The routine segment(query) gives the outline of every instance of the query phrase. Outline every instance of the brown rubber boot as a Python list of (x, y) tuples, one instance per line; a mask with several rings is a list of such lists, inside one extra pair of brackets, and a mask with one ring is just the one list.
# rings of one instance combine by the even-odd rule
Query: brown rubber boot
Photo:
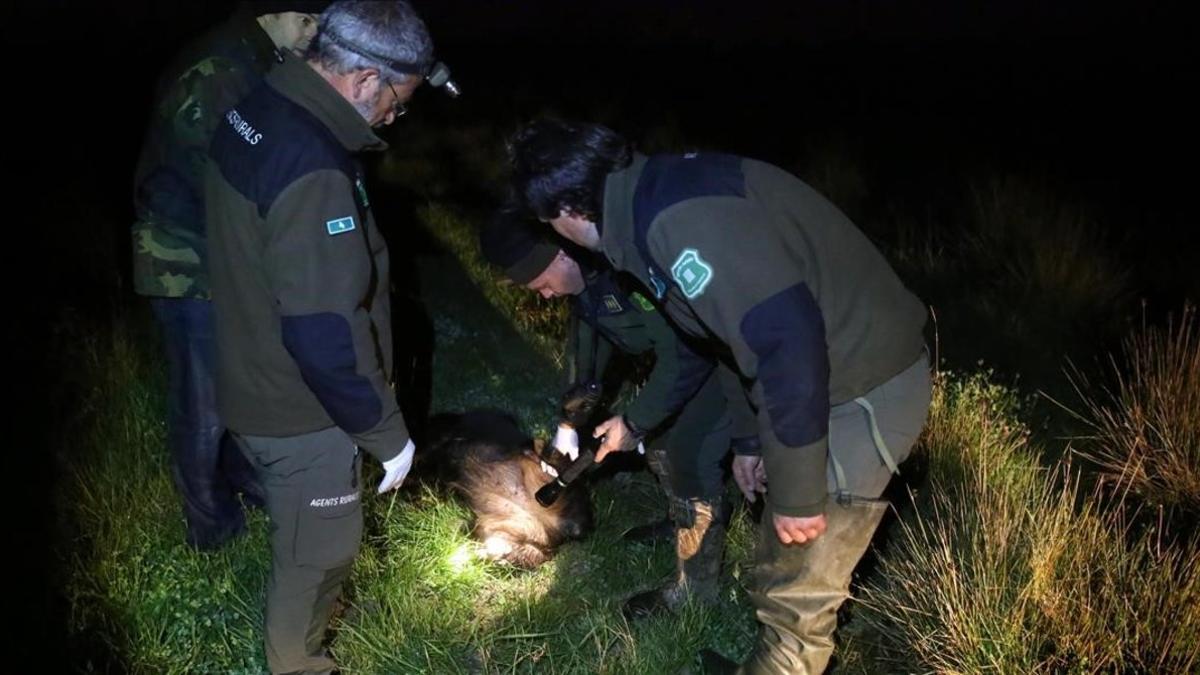
[(833, 633), (837, 626), (837, 609), (848, 597), (852, 572), (865, 552), (887, 507), (886, 501), (856, 499), (843, 504), (831, 499), (826, 511), (827, 529), (816, 541), (801, 545), (784, 545), (779, 541), (772, 525), (772, 514), (769, 508), (763, 514), (750, 595), (760, 626), (758, 645), (738, 672), (756, 675), (818, 675), (824, 671), (833, 653)]
[(722, 514), (721, 499), (712, 501), (697, 499), (686, 500), (672, 499), (672, 509), (678, 524), (676, 531), (677, 572), (674, 579), (662, 587), (633, 596), (625, 605), (623, 612), (627, 619), (634, 620), (657, 614), (676, 611), (690, 598), (703, 603), (711, 603), (718, 595), (721, 559), (726, 528)]

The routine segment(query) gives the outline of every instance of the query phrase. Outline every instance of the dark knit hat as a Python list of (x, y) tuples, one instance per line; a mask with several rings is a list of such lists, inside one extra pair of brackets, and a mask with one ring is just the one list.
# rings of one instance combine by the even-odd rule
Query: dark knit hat
[(506, 276), (515, 284), (526, 285), (546, 270), (560, 250), (560, 246), (544, 234), (544, 226), (528, 218), (526, 214), (511, 206), (504, 206), (480, 230), (480, 247), (486, 261), (503, 269)]
[(244, 4), (250, 11), (253, 16), (291, 12), (295, 12), (318, 15), (324, 11), (331, 2), (327, 0), (245, 0)]

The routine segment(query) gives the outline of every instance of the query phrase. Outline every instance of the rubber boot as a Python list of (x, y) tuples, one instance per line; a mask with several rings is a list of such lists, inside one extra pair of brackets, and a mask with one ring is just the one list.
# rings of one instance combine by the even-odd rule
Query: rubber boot
[[(661, 519), (653, 522), (635, 526), (625, 531), (622, 535), (623, 540), (636, 542), (649, 542), (657, 540), (666, 540), (674, 535), (675, 526), (669, 514)], [(666, 450), (651, 448), (646, 452), (646, 463), (649, 470), (656, 478), (660, 486), (669, 500), (674, 496), (670, 484)]]
[(622, 539), (633, 542), (650, 542), (669, 539), (673, 536), (675, 529), (674, 523), (667, 517), (657, 521), (632, 527), (622, 534)]
[(672, 500), (672, 508), (677, 525), (676, 536), (677, 570), (675, 577), (662, 587), (635, 595), (626, 604), (623, 611), (627, 619), (634, 620), (666, 612), (674, 612), (690, 599), (703, 603), (712, 603), (718, 595), (721, 558), (727, 528), (722, 515), (722, 502), (720, 498), (683, 500), (677, 498)]
[(837, 626), (837, 609), (848, 597), (852, 572), (865, 552), (887, 507), (887, 502), (852, 498), (840, 503), (831, 498), (826, 512), (827, 530), (816, 541), (800, 545), (784, 545), (779, 541), (772, 525), (772, 512), (767, 508), (760, 528), (755, 569), (752, 578), (750, 597), (760, 624), (759, 639), (754, 651), (738, 672), (757, 675), (809, 674), (816, 675), (824, 671), (833, 653), (833, 633)]

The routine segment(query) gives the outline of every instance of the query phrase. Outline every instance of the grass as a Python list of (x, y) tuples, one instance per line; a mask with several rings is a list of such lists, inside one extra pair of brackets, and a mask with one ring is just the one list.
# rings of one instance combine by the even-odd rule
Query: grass
[(1080, 440), (1079, 454), (1098, 465), (1100, 474), (1120, 492), (1131, 491), (1142, 501), (1155, 506), (1177, 507), (1193, 515), (1200, 513), (1200, 406), (1200, 338), (1195, 307), (1185, 307), (1178, 319), (1164, 327), (1144, 326), (1126, 339), (1118, 356), (1110, 360), (1112, 387), (1089, 387), (1086, 376), (1076, 371), (1074, 381), (1090, 432)]
[(1013, 394), (977, 375), (960, 380), (943, 374), (922, 445), (931, 464), (929, 487), (914, 495), (911, 514), (900, 523), (876, 576), (864, 589), (867, 617), (892, 649), (892, 659), (941, 673), (1014, 672), (1193, 672), (1200, 664), (1200, 551), (1197, 541), (1177, 541), (1161, 522), (1140, 529), (1129, 526), (1124, 508), (1099, 493), (1083, 491), (1077, 471), (1067, 462), (1046, 469), (1037, 462), (1041, 452), (1030, 446), (1030, 434), (1014, 413), (1020, 406)]
[(146, 318), (125, 317), (114, 322), (112, 331), (62, 336), (76, 346), (78, 369), (73, 373), (83, 394), (75, 404), (77, 415), (63, 428), (63, 439), (71, 439), (67, 479), (59, 493), (66, 575), (64, 588), (71, 611), (71, 629), (92, 635), (95, 650), (112, 655), (122, 671), (167, 673), (222, 672), (258, 672), (260, 594), (268, 566), (264, 517), (251, 518), (251, 534), (218, 554), (199, 555), (184, 547), (182, 514), (169, 477), (164, 447), (163, 364), (147, 356), (156, 346), (142, 329)]

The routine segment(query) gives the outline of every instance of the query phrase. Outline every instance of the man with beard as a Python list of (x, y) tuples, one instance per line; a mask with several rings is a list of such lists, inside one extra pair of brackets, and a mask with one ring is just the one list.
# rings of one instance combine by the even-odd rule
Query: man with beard
[(361, 448), (384, 464), (379, 494), (398, 487), (410, 470), (415, 449), (393, 393), (388, 251), (373, 217), (356, 154), (387, 148), (372, 129), (392, 123), (433, 66), (432, 41), (422, 21), (405, 1), (336, 1), (321, 15), (319, 32), (302, 59), (286, 54), (260, 87), (227, 111), (212, 144), (206, 184), (207, 219), (218, 350), (217, 399), (221, 415), (258, 469), (271, 519), (272, 570), (267, 593), (265, 637), (267, 661), (272, 673), (329, 673), (336, 667), (321, 643), (336, 598), (358, 552), (362, 533)]

